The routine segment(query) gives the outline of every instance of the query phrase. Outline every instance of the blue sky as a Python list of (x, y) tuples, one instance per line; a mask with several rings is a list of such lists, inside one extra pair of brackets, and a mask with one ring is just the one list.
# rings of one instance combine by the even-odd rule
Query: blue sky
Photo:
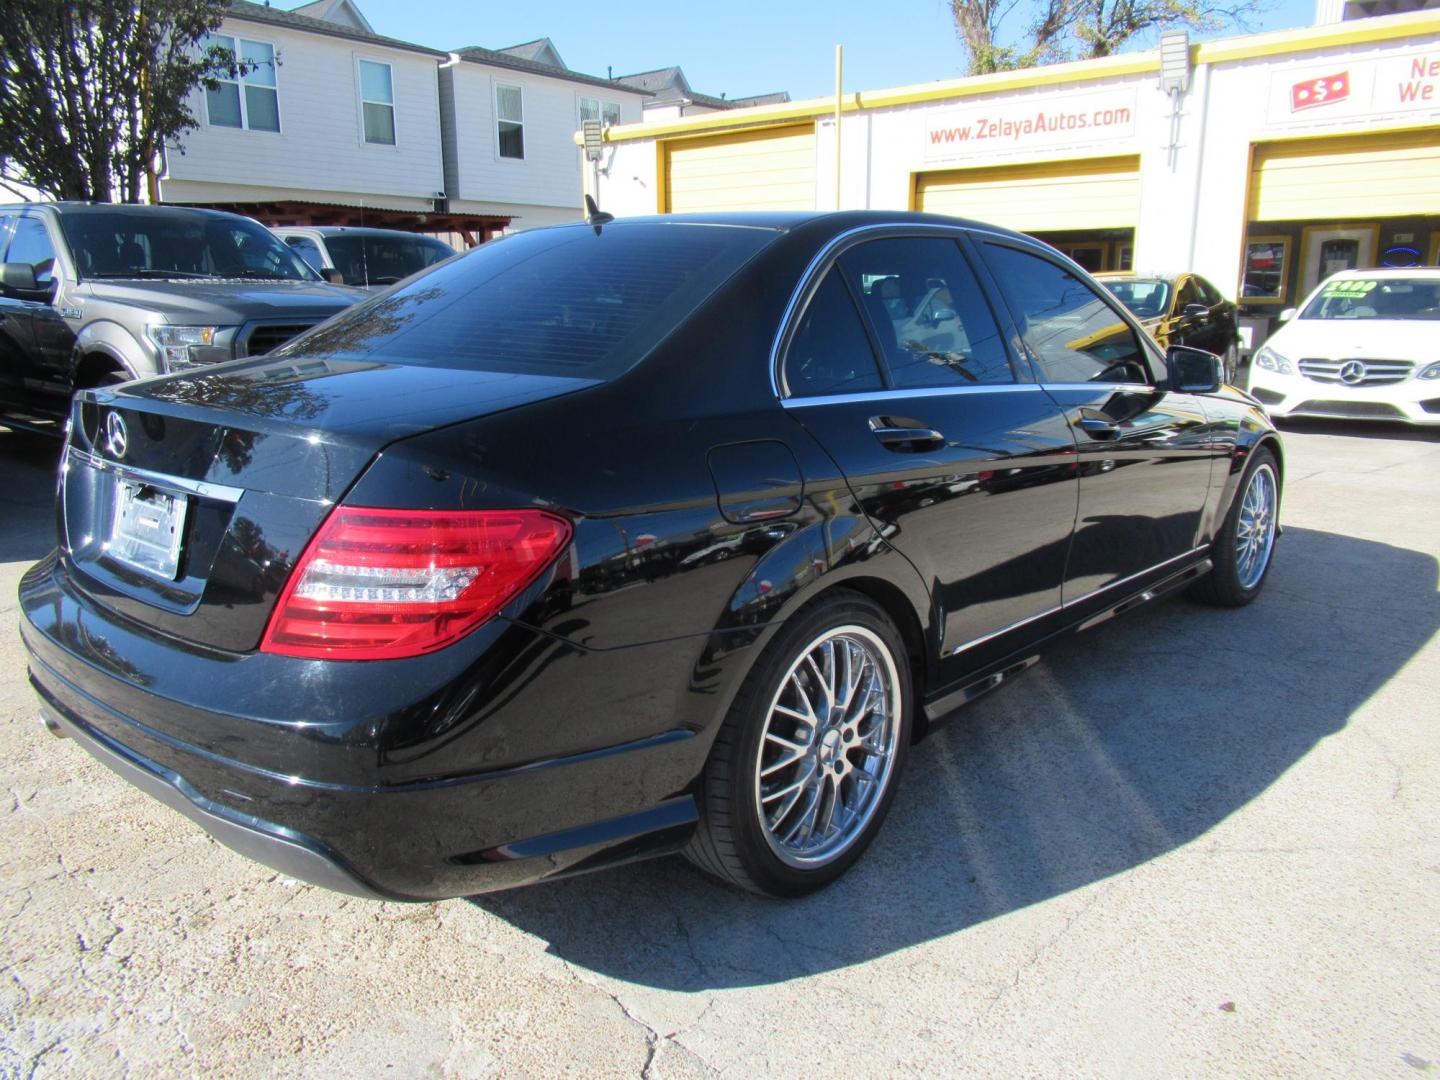
[[(947, 0), (830, 0), (728, 0), (724, 4), (595, 2), (536, 0), (505, 4), (475, 0), (355, 0), (377, 32), (445, 50), (474, 44), (497, 48), (549, 35), (570, 68), (603, 76), (610, 65), (617, 75), (679, 63), (697, 91), (738, 96), (787, 89), (797, 99), (833, 92), (833, 46), (844, 44), (847, 89), (870, 89), (943, 79), (963, 75), (963, 59), (955, 38)], [(1309, 25), (1313, 20), (1314, 0), (1271, 0), (1268, 9), (1251, 23), (1256, 31)], [(277, 6), (293, 7), (298, 0), (272, 0)]]

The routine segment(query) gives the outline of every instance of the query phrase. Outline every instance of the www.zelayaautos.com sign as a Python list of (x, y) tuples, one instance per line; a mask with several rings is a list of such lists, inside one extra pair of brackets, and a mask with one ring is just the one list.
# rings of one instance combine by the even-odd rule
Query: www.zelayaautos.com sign
[(977, 103), (958, 110), (939, 112), (927, 118), (924, 126), (925, 160), (934, 161), (980, 157), (990, 158), (1025, 153), (1038, 149), (1071, 149), (1131, 139), (1136, 131), (1137, 94), (1134, 88), (1083, 94), (1049, 94), (1018, 101), (991, 104)]

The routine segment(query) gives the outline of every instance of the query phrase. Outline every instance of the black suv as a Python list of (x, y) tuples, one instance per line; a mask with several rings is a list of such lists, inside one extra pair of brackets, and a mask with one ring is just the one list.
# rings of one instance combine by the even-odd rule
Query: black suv
[(73, 391), (267, 352), (367, 295), (363, 291), (330, 284), (259, 223), (238, 215), (190, 208), (61, 202), (0, 206), (0, 415), (58, 419), (66, 415)]

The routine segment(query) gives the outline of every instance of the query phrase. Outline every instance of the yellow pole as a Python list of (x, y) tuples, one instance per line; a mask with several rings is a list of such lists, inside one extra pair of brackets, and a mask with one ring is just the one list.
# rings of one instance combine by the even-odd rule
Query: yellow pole
[(841, 209), (841, 124), (842, 102), (843, 45), (837, 44), (835, 51), (835, 102), (834, 106), (835, 176), (835, 210)]

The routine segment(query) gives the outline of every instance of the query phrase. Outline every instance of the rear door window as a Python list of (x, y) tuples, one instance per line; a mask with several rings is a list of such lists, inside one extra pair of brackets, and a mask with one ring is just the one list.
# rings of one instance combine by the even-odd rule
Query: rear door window
[(956, 241), (935, 237), (901, 237), (870, 241), (847, 250), (838, 261), (861, 300), (877, 336), (896, 388), (946, 387), (1014, 382), (1014, 374), (993, 314), (966, 259)]
[(325, 260), (318, 246), (314, 240), (308, 237), (291, 235), (284, 238), (286, 244), (292, 248), (298, 254), (314, 269), (318, 271), (325, 268)]
[(597, 232), (588, 225), (522, 232), (484, 245), (397, 288), (350, 309), (282, 349), (280, 355), (341, 355), (403, 364), (504, 372), (564, 374), (590, 378), (611, 378), (640, 360), (718, 287), (779, 234), (769, 229), (713, 225), (614, 223)]
[(880, 390), (883, 385), (874, 351), (850, 293), (838, 270), (831, 268), (816, 290), (799, 321), (786, 353), (785, 368), (786, 389), (791, 397), (804, 397)]
[(1054, 383), (1104, 383), (1151, 384), (1148, 358), (1136, 333), (1107, 300), (1066, 268), (1039, 255), (1001, 244), (985, 243), (984, 252), (1031, 355), (1040, 367), (1044, 381)]

